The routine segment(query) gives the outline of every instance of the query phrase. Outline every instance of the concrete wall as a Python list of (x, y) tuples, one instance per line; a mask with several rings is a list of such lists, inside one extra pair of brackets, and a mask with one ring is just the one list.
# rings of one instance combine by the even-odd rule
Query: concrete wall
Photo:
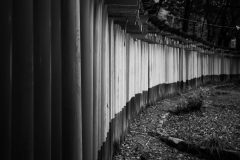
[(55, 160), (74, 160), (111, 159), (114, 141), (118, 142), (124, 139), (124, 134), (129, 125), (137, 114), (146, 107), (168, 96), (172, 96), (178, 92), (182, 92), (188, 87), (195, 87), (199, 85), (215, 81), (235, 80), (240, 78), (240, 57), (234, 57), (204, 54), (185, 49), (192, 45), (186, 45), (179, 48), (168, 46), (170, 39), (165, 38), (166, 43), (158, 44), (151, 44), (132, 38), (130, 34), (126, 34), (118, 25), (114, 23), (114, 19), (108, 17), (107, 8), (102, 1), (86, 0), (61, 1), (53, 0), (26, 0), (22, 1), (10, 0), (1, 2), (1, 20), (4, 28), (1, 32), (1, 52), (0, 56), (1, 74), (0, 92), (1, 96), (0, 106), (1, 142), (2, 149), (0, 159), (9, 160), (30, 160), (34, 159)]

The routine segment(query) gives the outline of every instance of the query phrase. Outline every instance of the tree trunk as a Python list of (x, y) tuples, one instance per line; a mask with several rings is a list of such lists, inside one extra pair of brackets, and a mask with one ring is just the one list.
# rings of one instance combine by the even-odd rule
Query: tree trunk
[[(211, 26), (209, 25), (207, 25), (208, 30), (207, 41), (211, 41)], [(207, 18), (207, 24), (209, 24), (209, 20)]]
[(240, 50), (240, 36), (238, 36), (240, 35), (236, 36), (236, 49), (239, 50)]
[[(215, 19), (213, 24), (216, 24), (218, 19), (221, 14), (222, 16), (223, 22), (225, 20), (224, 17), (227, 11), (227, 7), (225, 10), (225, 5), (223, 5), (221, 9), (217, 15)], [(215, 34), (215, 28), (217, 28), (213, 26), (212, 29), (213, 36), (212, 34), (212, 40), (214, 40)], [(217, 41), (218, 45), (220, 44), (221, 45), (220, 43), (223, 43), (219, 41), (223, 41), (219, 39), (221, 39), (222, 38), (218, 39), (218, 43)], [(226, 4), (228, 5), (230, 1), (231, 0), (227, 0)], [(224, 33), (221, 31), (225, 29), (223, 28), (222, 27), (220, 33)]]
[(230, 42), (231, 40), (231, 36), (230, 35), (226, 35), (223, 41), (223, 46), (225, 47), (229, 47)]
[(190, 0), (186, 0), (185, 9), (184, 15), (183, 28), (182, 27), (183, 32), (187, 32), (188, 30), (188, 23), (190, 12)]
[[(209, 12), (207, 8), (206, 11), (204, 15), (204, 21), (202, 25), (201, 32), (201, 36), (200, 34), (201, 38), (203, 38), (203, 34), (205, 25), (205, 23), (208, 23), (206, 22), (207, 20), (207, 19)], [(206, 8), (210, 7), (209, 6), (209, 0), (206, 0), (205, 5)]]
[[(217, 43), (219, 46), (224, 45), (223, 42), (226, 37), (226, 34), (227, 32), (223, 26), (220, 31), (218, 39), (218, 43)], [(226, 20), (227, 8), (226, 8), (223, 13), (222, 16), (222, 21), (221, 25), (224, 26), (225, 26), (226, 22)], [(229, 2), (228, 0), (227, 5)]]
[(193, 25), (193, 29), (192, 33), (195, 34), (196, 24), (195, 22)]
[(205, 23), (206, 20), (204, 18), (204, 21), (201, 27), (201, 39), (203, 36), (203, 34)]

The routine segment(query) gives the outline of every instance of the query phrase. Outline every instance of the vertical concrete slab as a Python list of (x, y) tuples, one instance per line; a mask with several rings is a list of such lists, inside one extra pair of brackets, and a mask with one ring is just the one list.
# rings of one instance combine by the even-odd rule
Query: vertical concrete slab
[(183, 58), (182, 62), (184, 63), (182, 63), (183, 67), (182, 73), (183, 75), (183, 82), (185, 85), (183, 87), (184, 91), (185, 89), (187, 78), (187, 64), (186, 51), (187, 50), (183, 49), (183, 53), (182, 58), (183, 56), (182, 60)]
[[(84, 77), (81, 70), (83, 68), (82, 61), (82, 53), (81, 49), (82, 43), (81, 44), (82, 31), (80, 34), (80, 5), (80, 1), (76, 0), (72, 1), (64, 0), (61, 3), (61, 19), (62, 35), (61, 39), (62, 51), (62, 129), (63, 127), (62, 136), (62, 156), (63, 160), (69, 160), (67, 159), (77, 160), (81, 160), (84, 152), (82, 144), (82, 133), (84, 133), (82, 127), (82, 106), (86, 106), (82, 101), (85, 97), (81, 98), (86, 92), (82, 89), (81, 78)], [(91, 146), (92, 143), (90, 143), (92, 136), (88, 138), (88, 142)], [(88, 123), (92, 127), (91, 122)], [(84, 86), (87, 87), (87, 85)]]
[(101, 78), (101, 87), (102, 85), (101, 92), (101, 96), (102, 116), (102, 142), (105, 142), (106, 138), (107, 130), (106, 131), (107, 125), (107, 82), (106, 84), (107, 76), (107, 70), (106, 66), (107, 62), (106, 59), (107, 55), (106, 36), (106, 27), (105, 29), (106, 23), (106, 15), (107, 17), (104, 6), (102, 6), (102, 23), (101, 21), (102, 29), (102, 36), (101, 40), (102, 44), (102, 54), (101, 61), (102, 65), (101, 68), (101, 72), (100, 72), (102, 77)]
[(98, 145), (99, 149), (101, 148), (102, 144), (102, 131), (101, 133), (102, 129), (102, 107), (101, 103), (102, 99), (101, 94), (102, 84), (101, 86), (102, 82), (101, 83), (102, 79), (101, 71), (102, 61), (102, 11), (103, 7), (102, 9), (102, 4), (100, 4), (99, 9), (99, 23), (98, 27), (99, 33), (99, 42), (98, 40), (99, 45), (99, 49), (98, 52), (99, 50), (98, 67), (99, 74), (98, 81), (98, 111), (99, 109), (98, 116)]
[(0, 35), (1, 35), (0, 40), (1, 47), (0, 48), (0, 69), (1, 67), (0, 73), (1, 77), (0, 82), (0, 116), (0, 125), (1, 129), (0, 134), (0, 145), (2, 149), (1, 148), (0, 155), (0, 159), (10, 160), (11, 158), (11, 120), (12, 116), (11, 115), (12, 101), (11, 97), (12, 97), (12, 46), (12, 1), (10, 0), (5, 0), (0, 2), (0, 14), (1, 28)]
[(127, 48), (126, 41), (127, 40), (126, 37), (127, 36), (124, 30), (123, 32), (123, 41), (124, 45), (123, 52), (123, 138), (125, 139), (126, 123), (126, 105), (127, 101), (126, 98), (127, 100), (126, 94), (127, 90), (126, 85), (127, 87), (126, 80), (127, 82), (126, 76), (127, 78), (126, 69), (126, 46)]
[[(89, 27), (90, 33), (89, 31), (90, 46), (91, 54), (93, 54), (94, 48), (94, 29), (95, 23), (94, 23), (95, 7), (95, 0), (90, 0), (89, 13), (89, 15), (84, 15), (88, 17), (89, 17)], [(93, 145), (92, 143), (91, 152), (93, 155), (91, 156), (95, 156), (93, 150)], [(93, 117), (90, 118), (92, 118), (91, 121), (92, 124), (91, 124), (93, 128)], [(90, 85), (93, 85), (93, 77), (91, 77), (92, 79), (92, 84)], [(91, 115), (93, 116), (93, 109), (92, 107), (92, 111)], [(93, 138), (92, 136), (91, 138), (91, 142), (93, 142)], [(92, 129), (92, 133), (90, 133), (93, 137), (93, 130)], [(91, 98), (92, 100), (93, 101), (93, 93)], [(92, 63), (93, 61), (93, 56), (92, 58)], [(92, 72), (93, 70), (93, 69), (92, 67)], [(92, 106), (93, 104), (93, 103), (92, 101)], [(93, 63), (92, 66), (93, 67)]]
[(184, 65), (183, 67), (184, 59), (184, 54), (183, 50), (185, 49), (181, 48), (179, 52), (179, 76), (180, 88), (180, 92), (183, 92), (184, 87), (183, 89), (184, 77)]
[(184, 64), (185, 68), (185, 72), (186, 71), (185, 73), (186, 77), (185, 75), (186, 86), (190, 85), (188, 84), (189, 78), (189, 66), (188, 68), (189, 64), (189, 51), (185, 50), (184, 49), (185, 53), (184, 55), (186, 56), (184, 56), (185, 62), (185, 66)]
[(81, 21), (81, 55), (82, 55), (81, 59), (81, 63), (82, 83), (82, 123), (83, 131), (82, 129), (83, 158), (85, 160), (92, 160), (93, 158), (93, 49), (92, 47), (93, 37), (91, 37), (93, 33), (92, 25), (93, 17), (93, 6), (92, 0), (81, 0), (81, 7), (80, 11), (81, 15), (80, 19)]
[(12, 3), (12, 111), (12, 115), (11, 128), (12, 126), (11, 135), (11, 160), (33, 160), (33, 110), (34, 112), (33, 103), (33, 55), (34, 51), (33, 46), (33, 1), (31, 0), (17, 1), (19, 0), (13, 0)]
[[(119, 34), (118, 30), (119, 30), (117, 25), (114, 25), (115, 42), (114, 46), (115, 45), (114, 51), (115, 55), (114, 59), (115, 73), (115, 79), (114, 77), (115, 81), (115, 106), (116, 110), (115, 111), (116, 122), (117, 124), (119, 120), (117, 114), (118, 114), (120, 109), (119, 104), (119, 70), (118, 66), (119, 52), (119, 48), (120, 50), (119, 45), (120, 45), (119, 38)], [(115, 128), (115, 139), (119, 139), (118, 138), (119, 125), (116, 125)]]
[(101, 30), (99, 29), (100, 23), (101, 25), (100, 18), (100, 7), (102, 6), (100, 1), (97, 1), (95, 5), (94, 20), (94, 43), (93, 62), (93, 103), (93, 159), (97, 159), (98, 151), (99, 147), (98, 140), (98, 120), (99, 122), (98, 115), (99, 109), (98, 100), (98, 96), (101, 96), (97, 93), (99, 92), (99, 88), (98, 81), (100, 72), (99, 69), (99, 55), (101, 45), (100, 44), (101, 39), (100, 34)]
[(34, 16), (34, 159), (39, 160), (45, 159), (46, 160), (51, 160), (51, 1), (45, 0), (37, 0), (33, 2)]
[(111, 157), (113, 154), (113, 144), (114, 138), (113, 140), (114, 132), (114, 125), (113, 127), (114, 119), (114, 111), (115, 107), (114, 102), (114, 30), (113, 25), (114, 27), (114, 23), (113, 19), (109, 19), (109, 52), (109, 83), (110, 89), (109, 87), (110, 92), (109, 96), (110, 104), (109, 106), (110, 110), (110, 115), (111, 119), (110, 126), (110, 142), (111, 148), (110, 146), (110, 151)]
[(51, 159), (54, 160), (62, 160), (62, 60), (61, 29), (61, 2), (57, 0), (52, 0), (51, 3)]

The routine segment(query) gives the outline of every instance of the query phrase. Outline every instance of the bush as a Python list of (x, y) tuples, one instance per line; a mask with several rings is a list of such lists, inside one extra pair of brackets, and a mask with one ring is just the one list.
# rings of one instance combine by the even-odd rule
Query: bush
[(203, 103), (203, 99), (199, 96), (193, 96), (191, 97), (190, 97), (186, 100), (188, 101), (187, 108), (191, 111), (196, 111), (201, 109)]
[(176, 108), (174, 110), (170, 111), (172, 113), (176, 115), (177, 115), (181, 113), (186, 113), (195, 111), (199, 111), (201, 109), (203, 102), (203, 94), (201, 90), (188, 97), (184, 100), (177, 104)]
[(218, 133), (217, 132), (213, 132), (213, 133), (205, 138), (197, 144), (198, 146), (205, 147), (209, 149), (210, 149), (211, 152), (215, 150), (218, 152), (220, 152), (226, 149), (227, 149), (231, 150), (235, 148), (229, 144), (227, 140), (219, 138), (220, 137)]

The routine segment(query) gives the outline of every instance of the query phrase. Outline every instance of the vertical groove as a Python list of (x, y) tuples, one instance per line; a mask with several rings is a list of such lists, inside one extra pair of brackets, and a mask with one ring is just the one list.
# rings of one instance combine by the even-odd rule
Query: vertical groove
[(33, 17), (34, 22), (33, 27), (34, 25), (34, 159), (37, 160), (51, 160), (51, 1), (47, 0), (35, 0), (33, 3), (34, 15), (34, 19)]
[(52, 53), (51, 60), (51, 91), (52, 89), (51, 96), (51, 127), (52, 125), (51, 131), (52, 129), (51, 136), (51, 159), (54, 160), (62, 160), (62, 62), (61, 55), (62, 57), (61, 46), (61, 5), (60, 1), (56, 0), (52, 0), (51, 3), (51, 17), (52, 21), (51, 28), (51, 55)]
[(11, 127), (11, 160), (33, 160), (33, 83), (33, 52), (34, 54), (33, 45), (33, 4), (32, 0), (26, 0), (22, 1), (14, 0), (12, 2), (12, 110), (11, 114), (12, 120)]
[(2, 150), (0, 152), (1, 158), (5, 160), (10, 160), (11, 158), (11, 122), (12, 98), (11, 100), (12, 94), (12, 77), (11, 79), (12, 73), (12, 1), (10, 0), (0, 1), (0, 18), (2, 23), (2, 29), (0, 32), (1, 35), (0, 40), (1, 47), (0, 48), (0, 65), (1, 71), (0, 69), (0, 74), (2, 78), (0, 80), (0, 114), (0, 125), (1, 129), (0, 136), (0, 142)]

